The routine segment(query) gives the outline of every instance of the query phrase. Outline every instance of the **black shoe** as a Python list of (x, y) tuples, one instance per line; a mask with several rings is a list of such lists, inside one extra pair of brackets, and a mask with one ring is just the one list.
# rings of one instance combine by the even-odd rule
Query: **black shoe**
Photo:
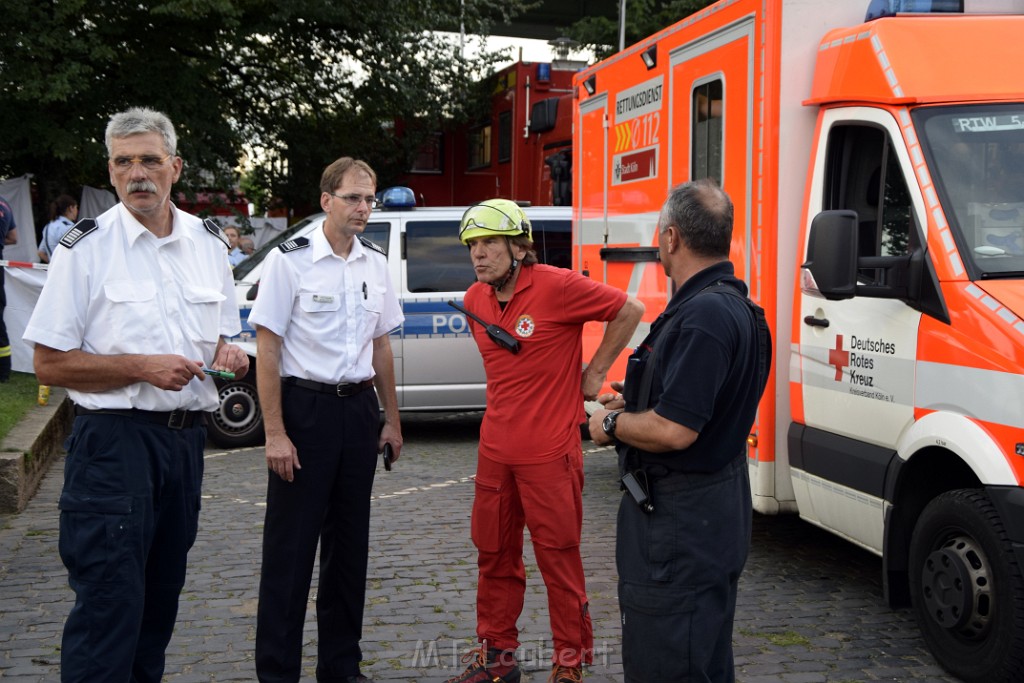
[(374, 683), (374, 681), (368, 678), (361, 674), (356, 675), (345, 678), (346, 683)]

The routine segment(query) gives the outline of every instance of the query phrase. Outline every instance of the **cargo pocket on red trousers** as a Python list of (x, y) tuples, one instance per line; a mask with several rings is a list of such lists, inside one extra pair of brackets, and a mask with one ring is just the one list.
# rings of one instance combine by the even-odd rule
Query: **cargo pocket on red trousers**
[(475, 483), (475, 495), (471, 520), (471, 537), (477, 549), (482, 552), (498, 552), (501, 548), (501, 520), (502, 506), (501, 485), (499, 481), (489, 481), (477, 477)]

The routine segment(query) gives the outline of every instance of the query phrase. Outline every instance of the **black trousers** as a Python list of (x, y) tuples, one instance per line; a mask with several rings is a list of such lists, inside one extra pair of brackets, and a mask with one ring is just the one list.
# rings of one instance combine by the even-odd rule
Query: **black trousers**
[(75, 593), (75, 602), (64, 626), (61, 654), (61, 680), (65, 683), (95, 683), (99, 681), (131, 681), (135, 683), (159, 683), (163, 677), (166, 648), (172, 635), (186, 573), (187, 554), (197, 537), (206, 428), (202, 423), (180, 430), (120, 415), (84, 415), (76, 418), (67, 446), (64, 487), (60, 499), (59, 553), (68, 571), (68, 581)]
[(622, 625), (624, 682), (628, 683), (732, 683), (734, 679), (732, 636), (738, 581), (748, 554), (751, 536), (752, 512), (746, 457), (742, 455), (720, 471), (707, 474), (676, 474), (652, 481), (651, 491), (654, 513), (644, 514), (629, 495), (624, 495), (619, 507), (616, 552)]
[(282, 385), (282, 407), (286, 432), (295, 446), (301, 467), (290, 484), (269, 470), (255, 652), (258, 680), (264, 683), (296, 683), (300, 679), (305, 615), (318, 542), (320, 546), (320, 568), (317, 592), (318, 652), (317, 681), (340, 681), (359, 673), (360, 651), (368, 556), (370, 500), (377, 458), (379, 407), (375, 391), (369, 390), (344, 398), (291, 385)]

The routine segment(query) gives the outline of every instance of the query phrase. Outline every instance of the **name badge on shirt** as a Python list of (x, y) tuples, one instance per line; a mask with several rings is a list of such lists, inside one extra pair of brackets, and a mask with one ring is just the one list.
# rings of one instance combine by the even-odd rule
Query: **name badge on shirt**
[(314, 303), (332, 303), (334, 300), (334, 296), (326, 295), (314, 294), (312, 298)]

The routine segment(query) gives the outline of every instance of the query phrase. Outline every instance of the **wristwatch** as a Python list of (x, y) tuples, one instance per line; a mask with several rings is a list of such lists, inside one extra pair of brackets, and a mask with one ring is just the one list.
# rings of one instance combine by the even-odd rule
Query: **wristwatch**
[(618, 416), (624, 411), (621, 410), (617, 410), (608, 413), (603, 420), (602, 425), (603, 430), (607, 436), (608, 436), (613, 440), (617, 441), (615, 434)]

